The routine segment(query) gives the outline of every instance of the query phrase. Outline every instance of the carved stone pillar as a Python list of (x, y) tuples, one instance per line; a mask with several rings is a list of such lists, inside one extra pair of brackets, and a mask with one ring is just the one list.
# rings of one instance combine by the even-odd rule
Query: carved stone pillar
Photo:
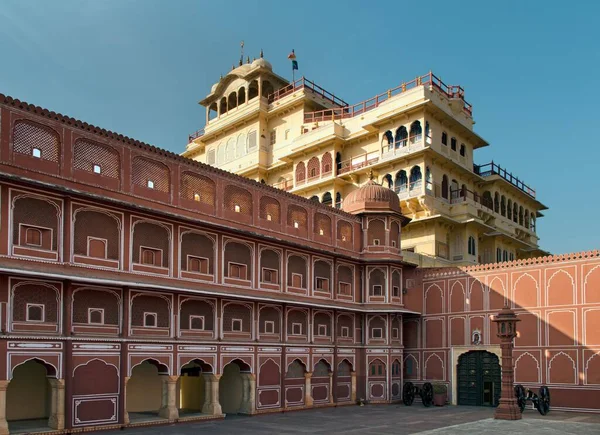
[(201, 411), (203, 414), (216, 415), (221, 415), (223, 414), (221, 406), (219, 402), (219, 383), (220, 375), (210, 374), (203, 374), (204, 379), (205, 383), (205, 401)]
[(514, 391), (514, 373), (513, 350), (513, 341), (517, 334), (516, 324), (520, 321), (512, 309), (505, 305), (498, 315), (492, 321), (497, 324), (497, 336), (501, 339), (502, 361), (501, 397), (494, 415), (494, 419), (513, 420), (521, 419), (522, 415), (518, 406)]
[(49, 427), (56, 430), (63, 430), (65, 426), (65, 418), (64, 414), (65, 404), (65, 383), (64, 379), (49, 378), (49, 380), (51, 387), (51, 412), (48, 423)]
[(159, 411), (159, 416), (168, 420), (177, 420), (179, 416), (176, 397), (177, 383), (179, 376), (162, 376), (162, 405)]
[(330, 404), (334, 404), (333, 385), (334, 385), (333, 380), (333, 372), (330, 372), (329, 375), (329, 402)]
[(0, 383), (0, 435), (9, 435), (8, 424), (6, 418), (6, 393), (8, 385), (10, 381), (2, 380)]
[(130, 379), (130, 377), (125, 377), (124, 380), (124, 388), (123, 395), (124, 405), (123, 420), (123, 424), (126, 425), (130, 424), (129, 411), (128, 413), (127, 404), (127, 385)]
[(308, 407), (312, 407), (313, 405), (313, 401), (311, 387), (311, 380), (313, 373), (311, 372), (306, 372), (305, 375), (305, 406)]
[(247, 414), (251, 415), (256, 413), (255, 404), (255, 399), (256, 379), (254, 374), (250, 373), (241, 373), (243, 384), (243, 392), (242, 401), (240, 409), (240, 413)]
[(357, 392), (356, 394), (357, 389), (356, 372), (357, 371), (352, 371), (351, 374), (351, 400), (352, 402), (356, 402)]

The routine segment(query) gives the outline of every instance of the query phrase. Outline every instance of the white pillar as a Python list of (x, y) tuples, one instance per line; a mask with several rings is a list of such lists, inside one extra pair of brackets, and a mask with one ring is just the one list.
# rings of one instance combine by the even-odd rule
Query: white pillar
[(333, 387), (333, 372), (330, 372), (329, 375), (329, 402), (330, 404), (334, 404)]
[(203, 374), (204, 379), (205, 383), (205, 402), (202, 408), (202, 413), (212, 415), (221, 415), (223, 414), (221, 406), (219, 402), (219, 381), (220, 375), (210, 374)]
[(8, 424), (6, 418), (6, 393), (8, 385), (11, 382), (7, 380), (2, 380), (0, 383), (0, 435), (9, 435)]
[(312, 407), (313, 405), (313, 401), (311, 387), (311, 380), (313, 373), (311, 372), (306, 372), (305, 375), (305, 406), (308, 407)]
[(356, 402), (356, 396), (357, 396), (356, 392), (357, 388), (356, 375), (356, 371), (352, 371), (351, 374), (351, 400), (352, 402)]
[(64, 406), (65, 408), (65, 383), (64, 379), (49, 378), (49, 380), (51, 387), (51, 412), (48, 423), (49, 427), (56, 430), (60, 430), (64, 429), (65, 425)]
[(123, 400), (125, 401), (124, 407), (123, 422), (124, 425), (128, 425), (130, 422), (129, 414), (127, 408), (127, 385), (130, 379), (130, 377), (125, 377), (124, 390)]
[(176, 391), (177, 381), (180, 376), (162, 376), (162, 405), (159, 411), (159, 416), (166, 419), (171, 420), (177, 420), (179, 416), (178, 410), (176, 404)]

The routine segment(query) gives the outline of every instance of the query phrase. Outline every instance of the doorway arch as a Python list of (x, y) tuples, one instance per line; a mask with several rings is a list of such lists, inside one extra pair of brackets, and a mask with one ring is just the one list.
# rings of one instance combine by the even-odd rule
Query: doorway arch
[(152, 359), (147, 359), (132, 368), (131, 372), (131, 376), (127, 382), (126, 389), (126, 410), (128, 414), (127, 418), (132, 422), (137, 422), (149, 420), (159, 417), (159, 413), (163, 404), (164, 387), (162, 377), (168, 375), (168, 367)]
[(207, 390), (205, 375), (213, 373), (212, 366), (200, 359), (193, 359), (181, 367), (178, 383), (177, 399), (180, 416), (185, 415), (201, 413), (206, 402), (210, 399), (206, 394)]
[(252, 414), (253, 410), (254, 394), (252, 394), (254, 386), (253, 377), (250, 366), (243, 361), (236, 359), (226, 365), (223, 369), (223, 373), (219, 381), (219, 400), (223, 414)]
[(457, 405), (480, 406), (497, 406), (500, 398), (501, 386), (501, 371), (499, 358), (496, 354), (483, 350), (472, 350), (462, 354), (458, 357), (457, 372)]

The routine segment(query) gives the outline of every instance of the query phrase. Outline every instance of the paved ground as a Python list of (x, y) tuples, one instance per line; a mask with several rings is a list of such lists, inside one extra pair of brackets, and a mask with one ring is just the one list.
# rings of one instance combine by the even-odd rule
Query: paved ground
[[(183, 435), (200, 433), (205, 434), (231, 434), (235, 433), (252, 435), (263, 434), (392, 434), (457, 434), (483, 433), (492, 435), (510, 432), (519, 432), (525, 435), (538, 434), (550, 435), (559, 434), (596, 435), (600, 434), (600, 414), (581, 414), (552, 411), (545, 418), (532, 410), (525, 410), (523, 421), (509, 422), (493, 420), (493, 408), (453, 406), (425, 408), (421, 406), (390, 405), (386, 406), (344, 407), (262, 415), (252, 417), (232, 416), (220, 421), (191, 423), (127, 429), (119, 432), (129, 435)], [(107, 435), (111, 432), (102, 432)]]

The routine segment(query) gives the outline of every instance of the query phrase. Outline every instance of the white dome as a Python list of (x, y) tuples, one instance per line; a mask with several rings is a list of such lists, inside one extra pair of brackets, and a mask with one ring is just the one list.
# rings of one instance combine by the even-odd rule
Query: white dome
[(261, 58), (254, 60), (252, 63), (252, 67), (255, 68), (263, 67), (272, 70), (272, 65), (267, 61), (263, 58)]

